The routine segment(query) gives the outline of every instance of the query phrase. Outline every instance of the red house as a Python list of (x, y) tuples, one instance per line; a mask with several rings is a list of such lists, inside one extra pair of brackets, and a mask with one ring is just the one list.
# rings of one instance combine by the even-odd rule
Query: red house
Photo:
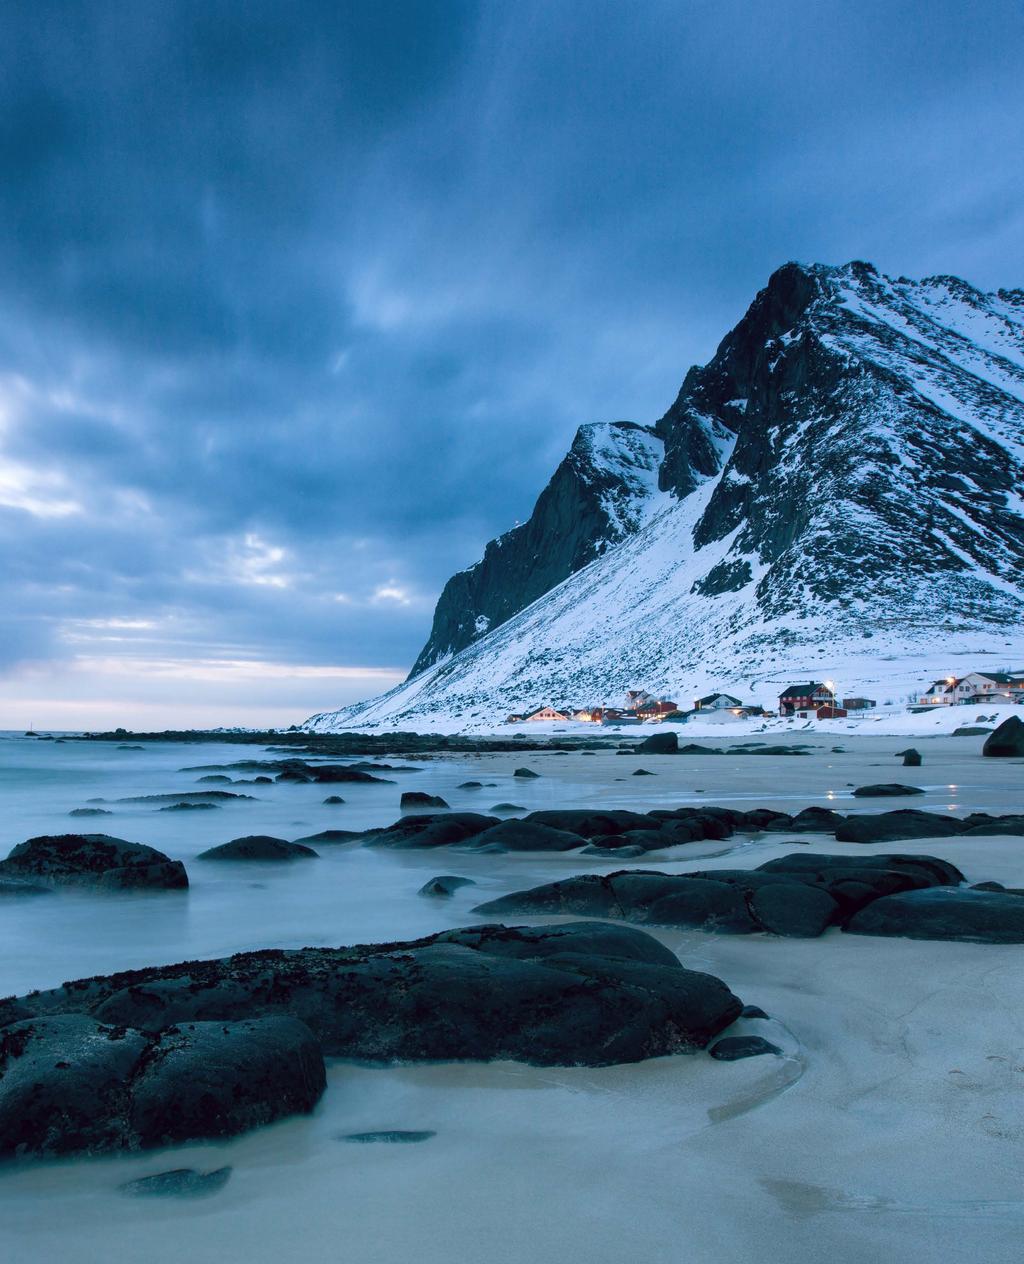
[(675, 702), (663, 699), (650, 699), (635, 707), (634, 714), (646, 721), (658, 721), (679, 709)]
[(836, 696), (831, 682), (810, 682), (789, 686), (779, 697), (779, 715), (793, 715), (799, 712), (817, 712), (819, 708), (827, 707), (833, 709), (837, 708)]

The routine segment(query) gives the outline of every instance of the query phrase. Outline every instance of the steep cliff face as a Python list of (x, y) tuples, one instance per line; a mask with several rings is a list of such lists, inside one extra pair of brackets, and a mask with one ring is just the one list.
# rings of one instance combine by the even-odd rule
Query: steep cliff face
[(588, 424), (580, 428), (570, 449), (539, 498), (529, 520), (487, 544), (482, 561), (450, 578), (436, 606), (431, 633), (410, 674), (410, 679), (468, 646), (637, 530), (659, 499), (657, 480), (664, 446), (653, 430), (627, 421)]
[[(841, 267), (787, 265), (776, 272), (706, 366), (691, 369), (674, 404), (644, 439), (645, 493), (625, 497), (632, 508), (612, 530), (607, 510), (580, 534), (549, 508), (535, 518), (542, 535), (516, 555), (529, 574), (515, 573), (502, 622), (398, 689), (367, 704), (313, 718), (320, 728), (359, 723), (412, 723), (442, 716), (479, 722), (536, 702), (589, 703), (613, 699), (629, 686), (686, 696), (732, 683), (747, 693), (757, 685), (820, 674), (842, 676), (897, 661), (916, 674), (949, 670), (962, 650), (970, 665), (1024, 662), (1024, 291), (984, 294), (955, 278), (889, 279), (866, 263)], [(557, 540), (558, 567), (533, 578), (542, 540)], [(477, 613), (477, 602), (453, 592), (450, 609)], [(505, 575), (496, 569), (486, 589), (496, 604)]]

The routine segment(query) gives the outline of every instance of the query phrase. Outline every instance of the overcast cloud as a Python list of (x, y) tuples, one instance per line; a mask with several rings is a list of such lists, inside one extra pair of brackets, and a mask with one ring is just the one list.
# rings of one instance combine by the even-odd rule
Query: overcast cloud
[(447, 575), (475, 560), (487, 539), (526, 515), (580, 423), (623, 416), (649, 422), (667, 408), (689, 364), (705, 360), (775, 267), (790, 258), (837, 263), (860, 257), (907, 276), (952, 271), (985, 288), (1024, 285), (1024, 7), (1019, 3), (701, 3), (583, 0), (519, 4), (380, 0), (272, 3), (207, 0), (6, 0), (0, 29), (0, 727), (289, 722), (389, 686), (406, 672), (428, 632), (433, 603)]

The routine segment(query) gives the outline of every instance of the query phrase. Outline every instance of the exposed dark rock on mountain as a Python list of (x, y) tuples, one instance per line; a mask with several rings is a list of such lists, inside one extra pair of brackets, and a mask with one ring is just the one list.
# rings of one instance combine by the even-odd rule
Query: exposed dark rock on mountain
[[(837, 267), (792, 264), (779, 268), (707, 364), (690, 370), (675, 401), (651, 432), (629, 430), (643, 449), (641, 489), (618, 449), (595, 456), (584, 483), (637, 508), (612, 538), (579, 505), (590, 492), (553, 490), (576, 460), (572, 452), (528, 524), (488, 545), (483, 562), (451, 580), (439, 602), (434, 629), (412, 672), (416, 680), (370, 702), (313, 717), (309, 724), (325, 732), (352, 724), (406, 724), (436, 716), (489, 720), (543, 699), (558, 705), (613, 699), (636, 685), (682, 699), (708, 680), (745, 682), (798, 655), (826, 653), (833, 661), (941, 658), (959, 642), (1004, 658), (1024, 651), (1024, 303), (1016, 291), (983, 294), (955, 278), (889, 279), (864, 262)], [(646, 490), (655, 465), (659, 490)]]
[(983, 747), (983, 755), (991, 757), (1024, 757), (1024, 722), (1018, 716), (1010, 716), (1004, 721), (987, 737)]
[(0, 864), (0, 878), (31, 879), (35, 883), (56, 886), (88, 886), (108, 890), (121, 890), (141, 888), (183, 889), (188, 887), (188, 879), (183, 865), (151, 847), (102, 834), (81, 835), (69, 834), (33, 838), (16, 846)]
[(410, 674), (410, 679), (436, 663), (462, 650), (641, 527), (655, 487), (664, 449), (654, 431), (631, 422), (594, 423), (580, 428), (570, 449), (539, 498), (529, 520), (487, 544), (482, 561), (450, 578), (437, 604), (430, 636)]

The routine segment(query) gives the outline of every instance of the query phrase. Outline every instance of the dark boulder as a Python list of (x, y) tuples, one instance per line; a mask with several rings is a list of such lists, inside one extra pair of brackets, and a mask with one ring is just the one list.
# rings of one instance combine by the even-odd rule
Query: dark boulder
[(813, 806), (802, 810), (795, 817), (770, 822), (765, 828), (769, 832), (784, 831), (788, 833), (815, 833), (819, 832), (833, 834), (844, 819), (842, 815), (830, 809)]
[(591, 838), (602, 835), (624, 833), (629, 830), (659, 828), (661, 822), (652, 816), (624, 810), (597, 811), (588, 809), (552, 809), (530, 812), (523, 820), (528, 823), (541, 825)]
[(381, 1131), (359, 1132), (340, 1135), (337, 1139), (346, 1142), (360, 1144), (382, 1143), (387, 1144), (410, 1144), (421, 1143), (431, 1139), (437, 1134), (435, 1130), (383, 1130)]
[(525, 820), (507, 820), (496, 824), (473, 838), (474, 845), (484, 846), (494, 843), (500, 844), (505, 850), (524, 851), (566, 851), (584, 846), (586, 839), (575, 833)]
[(732, 1061), (769, 1054), (782, 1055), (782, 1049), (760, 1036), (747, 1035), (726, 1037), (718, 1040), (708, 1048), (709, 1055), (717, 1060)]
[(337, 795), (330, 795), (323, 800), (324, 805), (341, 805), (345, 803), (345, 799)]
[(973, 821), (972, 817), (965, 818), (968, 822), (972, 822), (964, 832), (964, 837), (972, 837), (988, 835), (999, 836), (1024, 836), (1024, 816), (1008, 815), (983, 821)]
[(199, 853), (197, 860), (290, 861), (317, 857), (318, 853), (310, 847), (271, 836), (253, 835), (238, 838)]
[(912, 891), (891, 895), (873, 902), (858, 912), (845, 926), (846, 931), (857, 934), (920, 939), (989, 943), (1024, 943), (1024, 898), (1005, 892), (992, 892), (967, 889), (934, 889)]
[(401, 793), (400, 806), (403, 810), (415, 808), (439, 808), (444, 809), (450, 806), (442, 797), (432, 795), (424, 792), (413, 791)]
[(360, 831), (337, 829), (327, 829), (312, 835), (298, 838), (292, 841), (297, 845), (312, 846), (327, 845), (344, 844), (363, 839), (365, 835)]
[(203, 1173), (189, 1168), (174, 1169), (122, 1183), (118, 1188), (119, 1192), (131, 1197), (186, 1198), (199, 1198), (211, 1196), (224, 1187), (230, 1177), (232, 1169), (229, 1165)]
[(312, 1110), (325, 1085), (324, 1060), (310, 1030), (298, 1020), (282, 1015), (250, 1020), (184, 1023), (153, 1033), (101, 1022), (81, 1011), (31, 1017), (0, 1028), (0, 1156), (7, 1158), (139, 1149), (193, 1140), (226, 1137), (290, 1114)]
[(478, 906), (475, 911), (492, 915), (535, 913), (579, 914), (617, 918), (644, 924), (697, 928), (714, 932), (745, 934), (763, 932), (798, 937), (817, 936), (837, 918), (838, 905), (825, 891), (796, 877), (788, 879), (751, 871), (721, 870), (675, 876), (653, 871), (624, 870), (607, 876), (583, 875), (515, 893)]
[(197, 779), (197, 784), (210, 783), (214, 783), (231, 784), (231, 778), (225, 774), (208, 774)]
[(492, 826), (498, 824), (498, 818), (470, 812), (451, 812), (444, 815), (431, 814), (406, 816), (384, 829), (369, 832), (363, 837), (366, 845), (407, 849), (433, 847), (461, 843), (476, 837)]
[(217, 803), (207, 802), (179, 802), (162, 806), (157, 810), (163, 812), (179, 812), (194, 811), (219, 810), (221, 805)]
[(853, 797), (903, 797), (913, 795), (919, 795), (925, 792), (919, 788), (894, 783), (867, 785), (858, 788), (853, 791)]
[[(251, 1122), (262, 1122), (261, 1096), (273, 1090), (279, 1114), (295, 1109), (289, 1087), (309, 1086), (299, 1100), (316, 1100), (316, 1077), (304, 1071), (297, 1037), (288, 1061), (291, 1077), (275, 1085), (272, 1075), (261, 1075), (256, 1036), (239, 1034), (237, 1049), (249, 1049), (247, 1075), (236, 1074), (235, 1045), (221, 1049), (216, 1032), (259, 1019), (306, 1025), (326, 1055), (373, 1062), (513, 1059), (537, 1065), (607, 1065), (700, 1048), (737, 1018), (742, 1004), (718, 978), (684, 969), (670, 950), (636, 928), (586, 922), (538, 927), (475, 926), (404, 943), (246, 953), (218, 961), (190, 962), (77, 981), (51, 991), (0, 1003), (0, 1040), (24, 1041), (23, 1026), (65, 1022), (102, 1049), (101, 1070), (85, 1101), (102, 1104), (102, 1120), (110, 1119), (109, 1095), (123, 1118), (123, 1085), (132, 1084), (131, 1127), (151, 1142), (179, 1139), (200, 1122), (216, 1121), (200, 1135), (220, 1135), (220, 1104), (241, 1098), (233, 1120), (249, 1112)], [(50, 1135), (67, 1136), (60, 1119), (60, 1084), (34, 1114)], [(144, 1051), (154, 1076), (152, 1093), (140, 1100), (133, 1076)], [(40, 1074), (61, 1058), (49, 1037), (37, 1065)], [(24, 1101), (20, 1099), (5, 1117), (15, 1129), (23, 1126)], [(77, 1047), (64, 1039), (72, 1068), (81, 1060)], [(37, 1078), (34, 1067), (20, 1077), (23, 1089)], [(114, 1066), (107, 1046), (126, 1049)], [(150, 1049), (154, 1042), (167, 1052), (158, 1063)], [(200, 1106), (208, 1092), (216, 1109)], [(210, 1028), (200, 1039), (191, 1028)]]
[(522, 767), (516, 769), (513, 774), (514, 777), (524, 779), (534, 779), (539, 777), (541, 775), (528, 768)]
[(502, 802), (491, 807), (490, 811), (495, 812), (506, 812), (525, 811), (525, 806), (506, 802)]
[(660, 732), (651, 735), (640, 742), (636, 748), (637, 752), (656, 754), (674, 754), (678, 752), (678, 735), (674, 732)]
[(916, 886), (955, 886), (967, 880), (958, 868), (947, 861), (932, 856), (908, 854), (840, 855), (799, 852), (776, 858), (759, 866), (758, 872), (798, 874), (807, 876), (808, 880), (827, 884), (837, 875), (841, 876), (856, 872), (862, 874), (875, 871), (902, 873), (914, 878)]
[(38, 836), (16, 846), (0, 864), (0, 877), (34, 879), (51, 886), (90, 886), (106, 890), (120, 890), (141, 888), (174, 889), (188, 888), (188, 879), (183, 865), (151, 847), (102, 834)]
[(110, 810), (92, 807), (72, 809), (67, 815), (78, 818), (87, 817), (93, 817), (113, 814)]
[(431, 879), (420, 888), (418, 893), (426, 896), (449, 897), (457, 890), (468, 885), (475, 885), (474, 880), (464, 877), (453, 875), (439, 875)]
[(964, 833), (964, 823), (957, 818), (913, 809), (901, 809), (895, 811), (871, 815), (848, 816), (837, 828), (835, 836), (838, 842), (870, 843), (900, 841), (918, 839), (953, 837)]
[(982, 755), (990, 757), (1013, 757), (1024, 758), (1024, 722), (1017, 716), (1010, 716), (999, 725), (987, 738), (983, 746)]
[(917, 767), (922, 765), (922, 756), (915, 748), (910, 748), (897, 754), (902, 756), (903, 766), (910, 767)]
[(656, 775), (648, 770), (641, 768), (636, 770), (631, 774), (634, 776), (649, 776)]

